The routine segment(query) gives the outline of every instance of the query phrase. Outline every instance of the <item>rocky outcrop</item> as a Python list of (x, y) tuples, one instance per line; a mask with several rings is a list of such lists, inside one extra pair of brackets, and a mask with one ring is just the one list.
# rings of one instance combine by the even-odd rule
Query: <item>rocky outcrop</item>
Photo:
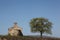
[(22, 32), (22, 28), (20, 26), (19, 28), (16, 22), (15, 22), (13, 27), (9, 28), (8, 30), (8, 34), (12, 36), (23, 36)]

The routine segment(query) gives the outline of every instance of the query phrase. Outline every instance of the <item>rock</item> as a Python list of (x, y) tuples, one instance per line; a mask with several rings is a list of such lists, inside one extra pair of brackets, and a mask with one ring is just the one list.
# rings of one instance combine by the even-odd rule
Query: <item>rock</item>
[(15, 22), (13, 27), (9, 28), (8, 30), (8, 34), (12, 36), (23, 36), (22, 29), (20, 26), (19, 28), (16, 22)]

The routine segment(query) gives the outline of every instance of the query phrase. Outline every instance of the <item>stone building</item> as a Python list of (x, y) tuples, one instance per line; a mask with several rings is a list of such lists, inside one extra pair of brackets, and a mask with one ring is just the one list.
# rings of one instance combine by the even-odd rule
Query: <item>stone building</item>
[(20, 26), (19, 28), (16, 22), (15, 22), (13, 26), (14, 27), (9, 28), (8, 31), (8, 35), (15, 36), (23, 36), (22, 32), (22, 28)]

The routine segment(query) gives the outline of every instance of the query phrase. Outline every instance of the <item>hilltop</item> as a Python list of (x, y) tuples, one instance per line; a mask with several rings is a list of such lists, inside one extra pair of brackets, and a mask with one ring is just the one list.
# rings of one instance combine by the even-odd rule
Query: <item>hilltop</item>
[(60, 38), (48, 37), (42, 37), (44, 38), (39, 37), (27, 36), (16, 36), (18, 37), (14, 36), (0, 36), (0, 40), (60, 40)]

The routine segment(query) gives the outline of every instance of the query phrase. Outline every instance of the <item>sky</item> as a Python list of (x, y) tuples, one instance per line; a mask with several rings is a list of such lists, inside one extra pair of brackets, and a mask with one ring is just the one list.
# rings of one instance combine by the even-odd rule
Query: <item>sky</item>
[[(23, 28), (22, 32), (23, 32), (24, 35), (41, 35), (38, 33), (33, 33), (30, 31), (30, 27), (29, 23), (31, 19), (35, 18), (42, 17), (49, 19), (49, 22), (50, 20), (53, 24), (52, 27), (53, 25), (52, 30), (52, 35), (48, 35), (48, 36), (55, 37), (60, 37), (60, 0), (0, 0), (0, 34), (4, 34), (3, 35), (8, 33), (8, 28), (9, 28), (13, 26), (14, 22), (17, 22), (19, 27)], [(43, 34), (46, 35), (48, 34)]]

